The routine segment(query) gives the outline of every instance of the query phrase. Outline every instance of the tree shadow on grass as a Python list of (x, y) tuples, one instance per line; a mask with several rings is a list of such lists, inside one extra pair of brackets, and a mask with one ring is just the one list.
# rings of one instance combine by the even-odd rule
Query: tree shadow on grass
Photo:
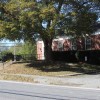
[(35, 61), (31, 63), (26, 65), (26, 67), (32, 67), (38, 70), (40, 70), (44, 72), (55, 72), (66, 71), (70, 71), (79, 73), (88, 74), (99, 74), (100, 72), (100, 66), (93, 65), (84, 63), (74, 63), (60, 62), (51, 62), (47, 63), (44, 61)]

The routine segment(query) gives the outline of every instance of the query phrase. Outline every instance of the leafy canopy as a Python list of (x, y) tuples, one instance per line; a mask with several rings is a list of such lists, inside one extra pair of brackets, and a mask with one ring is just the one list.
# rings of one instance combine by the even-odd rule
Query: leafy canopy
[(99, 7), (98, 4), (100, 4), (98, 0), (97, 1), (91, 0), (3, 0), (0, 3), (0, 37), (3, 38), (5, 37), (6, 38), (13, 40), (17, 39), (19, 40), (21, 39), (33, 41), (34, 37), (35, 32), (36, 33), (40, 34), (41, 38), (44, 40), (49, 39), (53, 39), (55, 35), (55, 30), (59, 29), (64, 31), (66, 33), (74, 36), (76, 35), (80, 35), (88, 33), (92, 33), (93, 29), (93, 25), (94, 25), (97, 19), (97, 12), (96, 12)]
[[(54, 33), (55, 29), (55, 24), (56, 26), (58, 17), (56, 9), (52, 3), (54, 2), (52, 1), (47, 7), (45, 3), (43, 3), (43, 5), (39, 2), (37, 2), (33, 0), (10, 0), (10, 1), (1, 6), (1, 10), (2, 10), (0, 14), (0, 35), (1, 37), (5, 37), (13, 40), (16, 39), (23, 39), (27, 40), (28, 39), (32, 39), (32, 38), (34, 34), (34, 33), (38, 33), (40, 34), (42, 38), (51, 37), (53, 37), (52, 33)], [(44, 25), (47, 21), (47, 28), (44, 28), (42, 24), (44, 23)]]

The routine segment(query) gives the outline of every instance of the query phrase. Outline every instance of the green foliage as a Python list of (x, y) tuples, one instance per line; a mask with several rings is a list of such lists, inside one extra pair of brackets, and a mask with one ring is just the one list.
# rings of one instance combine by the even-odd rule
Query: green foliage
[(76, 37), (85, 36), (86, 34), (90, 34), (89, 35), (93, 33), (95, 30), (94, 26), (96, 23), (99, 13), (97, 11), (98, 8), (95, 2), (90, 0), (84, 1), (86, 0), (69, 0), (69, 1), (71, 8), (70, 7), (71, 11), (70, 10), (68, 14), (67, 13), (66, 22), (66, 28), (67, 26), (66, 30), (65, 30), (68, 35), (71, 35)]
[(0, 53), (0, 61), (3, 60), (1, 61), (13, 60), (13, 54), (11, 52), (7, 51), (3, 51), (1, 52)]
[(31, 42), (26, 42), (23, 46), (22, 44), (22, 48), (19, 50), (18, 54), (27, 54), (36, 55), (36, 45), (34, 44), (29, 43)]
[(14, 46), (9, 49), (9, 52), (12, 52), (14, 55), (14, 48), (15, 48), (15, 54), (18, 55), (31, 55), (36, 56), (36, 45), (29, 42), (24, 42), (26, 43), (21, 44), (23, 43), (16, 44), (15, 47), (14, 47)]
[[(29, 42), (24, 42), (26, 43), (18, 43), (14, 45), (16, 46), (12, 46), (7, 52), (11, 52), (14, 56), (14, 54), (18, 56), (16, 56), (17, 58), (15, 59), (21, 59), (17, 57), (22, 57), (22, 59), (27, 60), (32, 60), (36, 59), (36, 45), (34, 42), (33, 44)], [(15, 49), (15, 53), (14, 51)]]
[[(96, 19), (97, 21), (96, 11), (92, 12), (91, 9), (94, 9), (98, 6), (94, 5), (97, 4), (98, 0), (96, 1), (92, 0), (88, 0), (87, 3), (85, 0), (81, 1), (77, 0), (67, 0), (69, 1), (63, 0), (50, 0), (48, 1), (44, 0), (40, 0), (40, 2), (39, 2), (32, 0), (33, 1), (27, 0), (8, 0), (8, 2), (4, 4), (1, 3), (0, 6), (1, 13), (0, 14), (2, 17), (0, 21), (0, 38), (5, 37), (13, 40), (18, 39), (32, 40), (31, 41), (33, 40), (32, 36), (33, 38), (34, 33), (39, 33), (41, 36), (43, 40), (48, 39), (53, 39), (53, 38), (55, 35), (55, 28), (59, 28), (63, 30), (67, 33), (74, 33), (74, 35), (79, 35), (91, 33), (93, 32), (92, 25), (95, 24)], [(45, 29), (42, 25), (43, 21), (47, 22), (47, 26)]]
[[(2, 7), (0, 8), (3, 8), (5, 13), (1, 12), (3, 13), (3, 16), (2, 16), (4, 20), (1, 20), (0, 33), (1, 33), (0, 36), (2, 37), (6, 37), (6, 38), (14, 40), (15, 39), (20, 39), (22, 38), (26, 40), (32, 40), (32, 38), (35, 32), (40, 34), (43, 39), (46, 38), (53, 38), (55, 33), (55, 27), (57, 24), (58, 16), (60, 20), (60, 15), (59, 17), (58, 12), (54, 6), (54, 2), (52, 1), (46, 5), (43, 3), (39, 3), (35, 1), (16, 0), (11, 0), (11, 1), (7, 3)], [(42, 25), (43, 21), (46, 21), (48, 23), (47, 28), (46, 30)]]

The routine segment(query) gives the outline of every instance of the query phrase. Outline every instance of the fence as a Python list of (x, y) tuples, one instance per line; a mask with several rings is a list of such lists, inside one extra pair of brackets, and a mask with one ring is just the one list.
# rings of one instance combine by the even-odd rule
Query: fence
[(52, 53), (52, 57), (54, 61), (60, 61), (73, 62), (85, 62), (93, 64), (100, 64), (100, 50), (85, 50), (83, 51), (53, 51)]

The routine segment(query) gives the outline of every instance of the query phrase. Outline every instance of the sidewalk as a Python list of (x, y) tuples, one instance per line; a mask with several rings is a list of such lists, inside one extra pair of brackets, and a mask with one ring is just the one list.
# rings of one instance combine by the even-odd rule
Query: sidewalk
[(90, 88), (100, 88), (100, 74), (98, 75), (84, 75), (72, 76), (58, 77), (51, 77), (37, 76), (34, 77), (34, 80), (38, 82), (38, 83), (45, 84), (62, 85), (67, 86), (81, 87)]
[(75, 75), (59, 76), (54, 77), (48, 76), (41, 76), (33, 75), (19, 74), (10, 74), (13, 75), (18, 75), (22, 76), (29, 77), (33, 78), (35, 83), (47, 85), (54, 85), (69, 86), (77, 87), (90, 88), (95, 88), (100, 89), (100, 74), (95, 75), (81, 74), (77, 75), (79, 74)]

